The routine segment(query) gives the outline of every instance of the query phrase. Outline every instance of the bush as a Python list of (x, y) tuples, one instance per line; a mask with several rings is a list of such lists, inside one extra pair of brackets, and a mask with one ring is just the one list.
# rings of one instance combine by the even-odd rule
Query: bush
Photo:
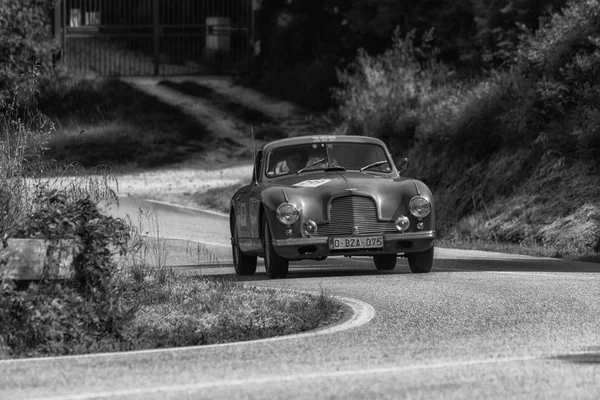
[(0, 341), (8, 348), (3, 358), (31, 356), (76, 354), (115, 350), (114, 340), (111, 344), (110, 338), (115, 337), (117, 332), (107, 331), (103, 319), (99, 318), (97, 310), (74, 288), (66, 284), (47, 282), (41, 284), (33, 284), (26, 290), (0, 290)]
[[(595, 105), (600, 99), (600, 85), (599, 81), (600, 73), (600, 0), (587, 0), (585, 1), (570, 1), (562, 13), (556, 14), (534, 34), (525, 38), (519, 47), (517, 65), (526, 77), (534, 82), (534, 92), (532, 93), (529, 114), (535, 116), (540, 122), (538, 141), (546, 151), (556, 151), (565, 156), (595, 159), (600, 152), (600, 132), (597, 128), (600, 114)], [(565, 130), (565, 126), (572, 127), (572, 131)]]
[(84, 298), (94, 304), (98, 311), (100, 321), (105, 324), (108, 330), (113, 330), (119, 313), (114, 313), (118, 307), (118, 298), (114, 293), (116, 289), (114, 278), (116, 267), (113, 258), (113, 250), (123, 255), (127, 250), (130, 229), (125, 221), (101, 214), (96, 205), (88, 198), (69, 198), (60, 191), (54, 189), (47, 191), (42, 189), (36, 200), (37, 210), (25, 219), (15, 235), (17, 237), (45, 239), (50, 240), (73, 239), (79, 254), (74, 261), (77, 288)]
[(339, 73), (340, 88), (334, 90), (334, 97), (339, 103), (341, 113), (349, 133), (360, 134), (379, 137), (390, 136), (401, 138), (405, 146), (412, 144), (421, 121), (421, 109), (437, 102), (437, 89), (451, 81), (452, 71), (436, 61), (436, 50), (427, 44), (433, 39), (431, 30), (424, 38), (422, 47), (414, 47), (414, 31), (405, 38), (401, 38), (397, 29), (392, 48), (380, 56), (371, 56), (364, 51), (359, 51), (356, 62), (348, 69)]
[[(49, 21), (49, 15), (54, 3), (50, 1), (41, 2), (37, 0), (3, 0), (0, 9), (0, 62), (0, 110), (14, 101), (20, 105), (29, 105), (35, 98), (35, 94), (40, 85), (53, 74), (53, 56), (57, 49), (56, 43), (52, 42)], [(41, 79), (30, 80), (32, 73)]]
[(72, 283), (41, 282), (33, 285), (24, 291), (11, 290), (6, 284), (0, 294), (0, 335), (15, 355), (32, 354), (67, 354), (102, 350), (101, 339), (120, 338), (122, 326), (132, 315), (132, 310), (125, 307), (122, 298), (124, 289), (119, 280), (119, 272), (114, 257), (116, 253), (123, 254), (127, 251), (131, 228), (122, 220), (102, 215), (95, 204), (88, 198), (67, 197), (64, 193), (56, 189), (48, 189), (42, 186), (37, 188), (36, 209), (22, 221), (14, 233), (14, 237), (45, 239), (50, 240), (71, 239), (79, 255), (74, 259), (75, 279)]

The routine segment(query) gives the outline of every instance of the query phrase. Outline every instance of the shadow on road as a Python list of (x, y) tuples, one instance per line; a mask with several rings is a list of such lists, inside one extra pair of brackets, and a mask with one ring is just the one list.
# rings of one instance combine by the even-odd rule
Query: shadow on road
[(559, 355), (551, 358), (552, 359), (560, 360), (577, 364), (600, 364), (600, 347), (594, 347), (587, 350), (589, 351), (576, 354)]
[(443, 272), (483, 271), (488, 272), (535, 272), (576, 273), (600, 273), (600, 264), (595, 263), (579, 262), (555, 259), (515, 259), (507, 258), (505, 259), (436, 259), (434, 266), (434, 271)]
[[(410, 269), (399, 266), (393, 271), (379, 271), (372, 267), (352, 267), (338, 266), (324, 263), (320, 267), (292, 266), (291, 264), (287, 279), (298, 279), (333, 277), (372, 276), (385, 275), (395, 275), (410, 274)], [(172, 266), (173, 271), (177, 273), (186, 273), (192, 275), (197, 275), (206, 278), (222, 279), (243, 282), (265, 281), (270, 280), (265, 271), (263, 266), (258, 266), (256, 274), (248, 276), (238, 276), (233, 272), (233, 268), (228, 268), (205, 266), (196, 266), (188, 265), (186, 266)], [(209, 270), (214, 268), (214, 272)]]
[[(473, 273), (495, 272), (500, 273), (548, 273), (552, 274), (569, 273), (594, 274), (600, 273), (600, 264), (551, 259), (436, 259), (431, 273), (422, 275), (412, 274), (405, 259), (399, 259), (396, 268), (392, 271), (379, 271), (375, 269), (370, 258), (360, 259), (351, 260), (337, 259), (320, 262), (309, 261), (291, 262), (287, 279), (301, 279), (339, 277), (409, 275), (427, 277), (433, 274), (466, 272)], [(173, 270), (177, 272), (193, 274), (199, 273), (203, 276), (209, 276), (214, 278), (247, 282), (269, 280), (262, 264), (258, 266), (256, 274), (249, 276), (236, 276), (231, 265), (200, 265), (174, 266)]]

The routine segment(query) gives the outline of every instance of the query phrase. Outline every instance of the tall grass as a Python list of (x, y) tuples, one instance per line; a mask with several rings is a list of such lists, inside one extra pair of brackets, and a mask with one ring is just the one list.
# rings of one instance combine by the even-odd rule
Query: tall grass
[(52, 122), (44, 115), (20, 106), (17, 101), (19, 97), (17, 88), (11, 101), (0, 104), (0, 110), (4, 111), (0, 115), (0, 234), (4, 243), (17, 225), (34, 206), (32, 201), (33, 195), (32, 190), (34, 185), (27, 178), (31, 176), (36, 176), (44, 171), (44, 164), (41, 160), (42, 153), (54, 128)]

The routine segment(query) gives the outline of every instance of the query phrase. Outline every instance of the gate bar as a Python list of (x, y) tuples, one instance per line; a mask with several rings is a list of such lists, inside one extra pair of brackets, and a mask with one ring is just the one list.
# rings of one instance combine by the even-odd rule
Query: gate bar
[(159, 46), (160, 46), (159, 33), (159, 11), (160, 13), (159, 6), (159, 0), (153, 0), (153, 23), (154, 27), (153, 32), (153, 46), (154, 50), (153, 54), (154, 61), (153, 59), (154, 67), (154, 75), (159, 76), (160, 51)]

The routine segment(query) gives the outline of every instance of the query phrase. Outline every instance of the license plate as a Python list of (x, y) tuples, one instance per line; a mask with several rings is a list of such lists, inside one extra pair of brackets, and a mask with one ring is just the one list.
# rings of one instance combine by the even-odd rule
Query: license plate
[(353, 249), (376, 248), (383, 248), (383, 236), (371, 236), (369, 237), (329, 237), (329, 248), (334, 250), (337, 249)]

